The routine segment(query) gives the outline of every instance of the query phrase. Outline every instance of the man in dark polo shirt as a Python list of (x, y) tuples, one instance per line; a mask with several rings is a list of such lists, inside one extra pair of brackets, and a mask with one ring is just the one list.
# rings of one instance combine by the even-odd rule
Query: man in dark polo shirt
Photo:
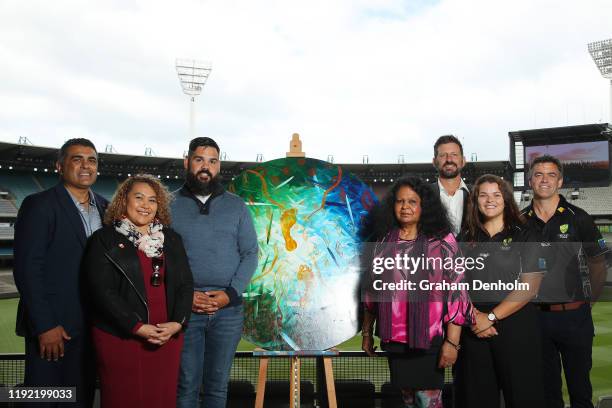
[[(582, 209), (571, 204), (558, 192), (563, 183), (563, 169), (559, 159), (545, 154), (532, 161), (529, 172), (529, 183), (534, 193), (533, 202), (522, 211), (530, 226), (540, 231), (545, 240), (550, 243), (548, 258), (548, 273), (542, 283), (538, 297), (541, 311), (540, 315), (543, 332), (544, 380), (547, 408), (561, 408), (565, 407), (562, 395), (561, 363), (564, 371), (572, 408), (592, 407), (592, 388), (590, 380), (590, 370), (592, 366), (592, 347), (594, 332), (591, 310), (592, 303), (597, 300), (605, 280), (605, 254), (608, 249), (592, 218)], [(592, 289), (585, 293), (585, 286)]]

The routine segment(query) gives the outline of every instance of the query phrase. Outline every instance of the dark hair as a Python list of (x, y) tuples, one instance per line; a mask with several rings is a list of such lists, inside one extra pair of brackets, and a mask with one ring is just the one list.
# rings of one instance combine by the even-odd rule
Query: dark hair
[(138, 174), (128, 178), (120, 185), (115, 193), (111, 202), (106, 210), (104, 220), (107, 225), (111, 225), (114, 221), (119, 220), (126, 215), (127, 207), (127, 197), (135, 183), (144, 183), (149, 185), (154, 191), (157, 197), (157, 206), (156, 218), (165, 226), (169, 226), (171, 222), (170, 210), (169, 206), (171, 200), (171, 196), (166, 187), (154, 176), (147, 174)]
[(449, 221), (446, 209), (443, 205), (438, 194), (434, 190), (430, 184), (417, 177), (412, 177), (408, 176), (400, 179), (394, 183), (383, 199), (371, 212), (365, 223), (362, 233), (362, 237), (367, 240), (380, 241), (394, 228), (399, 227), (395, 214), (394, 208), (397, 192), (403, 187), (408, 187), (417, 193), (421, 200), (421, 215), (418, 224), (418, 232), (430, 237), (444, 238), (451, 230), (451, 225)]
[(458, 138), (453, 135), (443, 135), (438, 138), (434, 145), (434, 158), (437, 157), (437, 150), (439, 146), (443, 144), (454, 143), (458, 145), (460, 149), (461, 154), (463, 157), (463, 148), (461, 143)]
[(61, 164), (64, 160), (67, 154), (68, 148), (75, 145), (89, 147), (95, 151), (97, 156), (97, 151), (95, 146), (89, 139), (83, 138), (73, 138), (66, 141), (61, 147), (58, 152), (57, 162)]
[(535, 165), (543, 163), (551, 163), (555, 164), (560, 174), (560, 178), (563, 178), (563, 165), (559, 159), (551, 155), (546, 154), (535, 158), (531, 163), (529, 167), (528, 180), (533, 176), (533, 169)]
[(515, 226), (524, 224), (524, 220), (521, 215), (513, 195), (513, 190), (510, 184), (498, 176), (489, 174), (486, 174), (479, 177), (476, 181), (468, 200), (467, 218), (464, 229), (464, 241), (477, 241), (477, 237), (480, 231), (487, 233), (484, 224), (483, 216), (480, 212), (478, 206), (478, 199), (481, 185), (485, 183), (494, 183), (498, 185), (504, 201), (503, 219), (504, 223), (504, 230), (508, 231)]
[(212, 138), (206, 137), (197, 137), (190, 141), (189, 146), (188, 154), (188, 158), (190, 158), (198, 147), (212, 147), (216, 149), (218, 154), (220, 153), (220, 149), (218, 145)]

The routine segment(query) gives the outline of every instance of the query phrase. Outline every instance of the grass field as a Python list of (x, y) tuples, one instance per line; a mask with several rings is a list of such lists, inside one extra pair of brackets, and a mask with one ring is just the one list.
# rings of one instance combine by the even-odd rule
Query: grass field
[[(612, 288), (606, 288), (604, 296), (605, 300), (598, 303), (593, 310), (593, 317), (595, 325), (596, 335), (593, 348), (593, 368), (591, 372), (595, 402), (600, 395), (612, 395)], [(24, 353), (23, 340), (14, 334), (15, 320), (15, 314), (17, 306), (17, 299), (5, 299), (0, 301), (0, 353)], [(360, 350), (361, 338), (358, 335), (337, 347), (343, 351)], [(241, 341), (238, 348), (239, 351), (252, 351), (255, 346), (245, 341)]]

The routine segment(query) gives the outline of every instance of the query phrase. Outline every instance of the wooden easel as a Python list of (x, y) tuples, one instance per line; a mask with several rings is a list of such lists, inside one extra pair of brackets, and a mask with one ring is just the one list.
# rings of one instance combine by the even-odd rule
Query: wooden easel
[(322, 357), (323, 361), (328, 403), (329, 408), (337, 408), (335, 387), (332, 363), (332, 357), (338, 356), (339, 352), (334, 349), (323, 351), (269, 351), (258, 348), (253, 351), (253, 357), (259, 357), (259, 370), (256, 394), (255, 408), (263, 408), (265, 389), (269, 359), (282, 357), (291, 359), (290, 376), (290, 385), (289, 408), (300, 408), (300, 357)]

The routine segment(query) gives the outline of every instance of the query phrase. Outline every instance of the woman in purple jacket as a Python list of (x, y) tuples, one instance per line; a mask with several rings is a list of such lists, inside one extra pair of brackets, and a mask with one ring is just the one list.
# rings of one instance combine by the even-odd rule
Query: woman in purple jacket
[(376, 243), (371, 264), (381, 266), (385, 260), (409, 259), (410, 263), (401, 265), (388, 261), (382, 269), (374, 270), (365, 288), (362, 349), (370, 355), (374, 355), (373, 324), (377, 323), (376, 332), (381, 341), (381, 347), (388, 355), (392, 384), (401, 390), (406, 407), (442, 408), (441, 390), (444, 382), (444, 369), (453, 365), (457, 358), (462, 325), (472, 325), (473, 319), (472, 306), (466, 291), (456, 287), (462, 280), (462, 270), (456, 256), (458, 249), (454, 236), (450, 232), (450, 223), (439, 197), (428, 184), (417, 178), (403, 178), (396, 182), (373, 215), (373, 237)]

